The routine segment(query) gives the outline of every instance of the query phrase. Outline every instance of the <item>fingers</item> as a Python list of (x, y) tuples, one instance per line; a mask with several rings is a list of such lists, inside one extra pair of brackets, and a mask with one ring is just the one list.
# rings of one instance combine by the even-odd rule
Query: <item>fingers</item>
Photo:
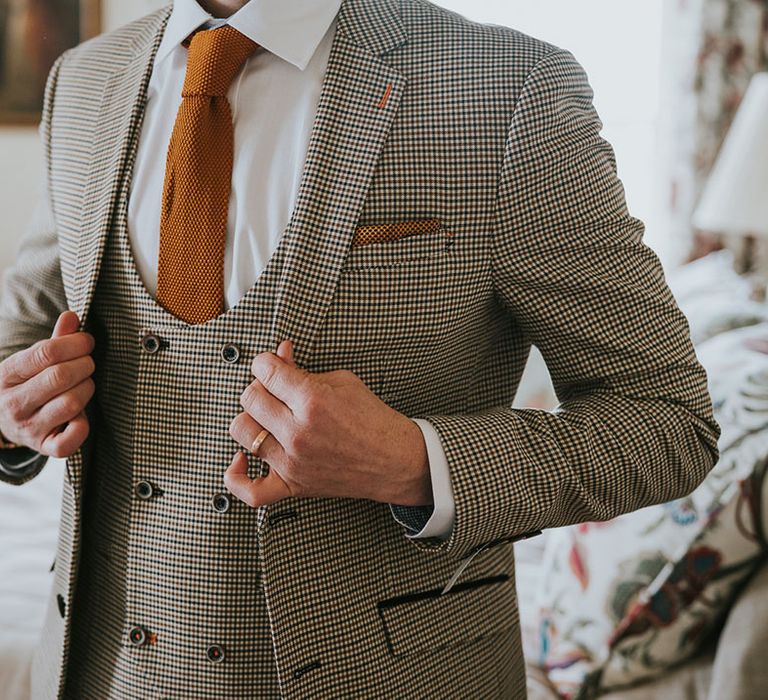
[(277, 355), (291, 366), (295, 368), (297, 367), (293, 353), (293, 342), (287, 339), (279, 343), (276, 353)]
[(85, 410), (86, 406), (93, 396), (95, 391), (95, 385), (92, 379), (88, 378), (52, 399), (40, 408), (34, 419), (35, 423), (42, 426), (41, 433), (45, 435), (49, 434), (56, 426), (60, 426), (68, 421), (72, 420)]
[(293, 415), (289, 408), (281, 401), (270, 393), (259, 381), (255, 379), (241, 394), (240, 403), (246, 413), (252, 418), (272, 433), (281, 443), (285, 443), (288, 437), (287, 432), (293, 424)]
[(6, 359), (0, 366), (0, 387), (9, 387), (19, 385), (34, 377), (48, 367), (89, 355), (93, 351), (95, 344), (94, 338), (90, 333), (78, 332), (63, 336), (39, 341), (27, 349), (17, 352)]
[(78, 332), (79, 327), (79, 319), (76, 313), (67, 309), (59, 315), (51, 336), (53, 338), (60, 337)]
[(43, 454), (54, 457), (67, 457), (73, 454), (82, 444), (87, 438), (89, 431), (89, 426), (88, 421), (84, 413), (82, 413), (69, 421), (61, 432), (56, 429), (43, 440), (39, 451)]
[(270, 469), (268, 474), (264, 477), (252, 479), (247, 475), (248, 461), (246, 455), (238, 450), (224, 475), (224, 484), (230, 492), (251, 507), (257, 507), (265, 505), (270, 505), (278, 501), (291, 496), (290, 490), (275, 469)]
[[(239, 413), (230, 425), (229, 432), (235, 441), (250, 451), (254, 441), (261, 432), (263, 427), (249, 415), (245, 413)], [(263, 441), (255, 454), (268, 463), (273, 463), (278, 456), (277, 448), (283, 453), (282, 447), (275, 436), (270, 433)]]
[(90, 354), (76, 359), (60, 363), (47, 368), (27, 381), (23, 387), (18, 387), (14, 391), (19, 394), (17, 406), (19, 413), (23, 416), (27, 416), (50, 401), (86, 380), (95, 371), (95, 364)]
[(274, 353), (264, 352), (254, 358), (251, 368), (253, 374), (271, 394), (279, 399), (290, 408), (298, 408), (305, 397), (305, 387), (310, 378), (309, 372), (290, 364)]

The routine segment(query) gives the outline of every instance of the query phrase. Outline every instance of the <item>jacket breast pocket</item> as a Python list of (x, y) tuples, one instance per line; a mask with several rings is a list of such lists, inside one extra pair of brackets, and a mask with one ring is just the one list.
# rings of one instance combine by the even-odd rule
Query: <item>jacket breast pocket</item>
[(356, 227), (350, 248), (343, 264), (343, 270), (385, 267), (423, 258), (438, 256), (451, 250), (454, 239), (453, 234), (440, 219), (422, 219), (424, 220), (402, 221), (385, 224), (365, 225)]
[(390, 651), (396, 657), (472, 642), (514, 627), (518, 624), (516, 593), (513, 579), (506, 573), (467, 581), (457, 585), (444, 594), (438, 589), (415, 592), (378, 602), (378, 609)]

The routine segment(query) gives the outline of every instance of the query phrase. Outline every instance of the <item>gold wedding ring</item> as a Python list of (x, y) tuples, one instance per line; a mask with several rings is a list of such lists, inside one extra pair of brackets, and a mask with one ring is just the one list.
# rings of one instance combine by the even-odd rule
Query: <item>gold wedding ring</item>
[(255, 455), (257, 454), (259, 448), (268, 435), (271, 435), (267, 429), (262, 429), (252, 443), (250, 451)]

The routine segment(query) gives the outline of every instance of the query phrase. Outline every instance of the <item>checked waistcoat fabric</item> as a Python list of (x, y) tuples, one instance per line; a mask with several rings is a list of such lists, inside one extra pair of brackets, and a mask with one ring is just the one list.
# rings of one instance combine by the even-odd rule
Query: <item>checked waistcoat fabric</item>
[[(90, 474), (84, 489), (83, 544), (76, 598), (66, 696), (67, 700), (106, 699), (279, 697), (268, 615), (260, 575), (258, 532), (261, 513), (227, 494), (221, 478), (238, 446), (228, 434), (228, 424), (239, 411), (238, 397), (250, 380), (249, 359), (267, 348), (270, 302), (275, 293), (277, 257), (237, 306), (210, 322), (187, 326), (152, 299), (139, 278), (126, 232), (126, 199), (123, 191), (117, 224), (110, 234), (92, 311), (97, 342), (95, 383), (102, 414), (94, 445), (94, 458), (99, 467)], [(260, 468), (253, 457), (251, 476)]]
[(227, 93), (231, 83), (248, 57), (259, 45), (232, 27), (227, 25), (216, 29), (197, 31), (183, 43), (189, 52), (181, 102), (171, 136), (167, 156), (161, 211), (157, 287), (157, 301), (173, 314), (189, 323), (201, 323), (222, 313), (224, 298), (224, 257), (233, 157), (234, 128)]

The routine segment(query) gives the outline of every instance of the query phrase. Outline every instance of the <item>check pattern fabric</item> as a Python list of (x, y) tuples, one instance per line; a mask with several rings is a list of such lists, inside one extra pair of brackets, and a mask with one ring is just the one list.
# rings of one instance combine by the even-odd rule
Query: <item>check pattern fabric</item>
[(224, 262), (228, 209), (231, 186), (234, 134), (231, 109), (227, 97), (229, 86), (247, 58), (258, 48), (257, 44), (234, 28), (226, 25), (220, 28), (195, 32), (185, 44), (188, 49), (187, 67), (180, 105), (168, 148), (161, 211), (157, 288), (157, 299), (170, 312), (189, 323), (202, 323), (220, 314), (224, 308)]
[[(227, 698), (250, 679), (240, 663), (251, 654), (275, 677), (280, 697), (525, 697), (525, 676), (515, 589), (513, 540), (534, 530), (611, 517), (689, 493), (720, 456), (706, 375), (692, 348), (687, 321), (671, 296), (658, 257), (642, 242), (643, 224), (629, 214), (611, 146), (602, 138), (587, 76), (570, 52), (505, 27), (477, 24), (422, 0), (343, 0), (293, 216), (271, 260), (235, 314), (191, 327), (165, 317), (151, 299), (127, 295), (131, 313), (113, 312), (99, 299), (128, 255), (120, 252), (126, 190), (148, 76), (170, 7), (66, 52), (50, 72), (42, 130), (49, 176), (35, 226), (24, 237), (17, 263), (5, 279), (0, 310), (1, 358), (48, 335), (59, 310), (72, 307), (115, 359), (101, 366), (108, 379), (100, 391), (126, 397), (112, 408), (92, 402), (93, 434), (103, 430), (136, 474), (120, 474), (124, 549), (112, 555), (128, 563), (124, 596), (131, 613), (92, 628), (94, 645), (122, 642), (132, 665), (113, 665), (105, 697), (124, 697), (131, 682), (138, 697), (198, 697), (195, 689), (178, 690), (184, 673), (208, 696), (217, 682)], [(241, 364), (227, 365), (217, 354), (226, 342), (241, 342), (245, 358), (288, 337), (295, 341), (297, 364), (313, 372), (349, 368), (396, 411), (432, 422), (446, 451), (456, 507), (455, 526), (449, 540), (410, 539), (385, 504), (348, 499), (290, 499), (252, 512), (213, 513), (208, 501), (228, 463), (222, 434), (247, 373)], [(91, 489), (116, 461), (93, 439), (67, 461), (58, 551), (44, 633), (32, 667), (35, 700), (63, 697), (78, 638), (72, 631), (87, 612), (75, 593), (85, 576), (77, 558), (94, 554), (80, 527), (90, 519)], [(532, 343), (543, 351), (560, 403), (555, 411), (511, 407)], [(440, 226), (364, 245), (352, 245), (362, 228), (436, 219)], [(242, 600), (237, 577), (246, 571), (264, 596), (251, 601), (252, 628), (226, 616), (222, 600)], [(143, 470), (156, 469), (166, 496), (139, 504), (127, 488)], [(132, 648), (123, 633), (141, 620), (160, 628), (156, 643)], [(166, 430), (188, 437), (202, 420), (204, 440), (175, 454)], [(125, 433), (110, 434), (108, 411), (131, 417)], [(139, 339), (151, 331), (168, 343), (149, 355)], [(188, 457), (191, 478), (171, 474), (162, 466)], [(187, 378), (193, 378), (191, 412), (179, 411)], [(225, 652), (221, 662), (208, 661), (205, 651), (219, 639)], [(473, 556), (449, 593), (440, 593), (460, 565)], [(169, 567), (186, 575), (161, 583)]]

